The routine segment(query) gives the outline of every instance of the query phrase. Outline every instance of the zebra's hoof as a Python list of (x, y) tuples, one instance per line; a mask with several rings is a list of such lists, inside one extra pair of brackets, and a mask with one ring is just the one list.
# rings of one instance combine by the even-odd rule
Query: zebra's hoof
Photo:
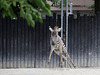
[(48, 64), (50, 64), (50, 62), (48, 60)]
[(60, 67), (63, 68), (64, 67), (63, 64), (60, 64)]
[(73, 67), (76, 68), (76, 66)]

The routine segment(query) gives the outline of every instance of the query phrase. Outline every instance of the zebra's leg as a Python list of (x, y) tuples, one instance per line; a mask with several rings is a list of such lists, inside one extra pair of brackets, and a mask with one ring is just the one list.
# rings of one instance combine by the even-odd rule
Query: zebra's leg
[(52, 54), (54, 49), (51, 47), (51, 49), (49, 57), (48, 64), (50, 63), (51, 57)]
[(72, 64), (75, 69), (76, 67), (72, 61), (66, 49), (64, 47), (63, 50), (65, 54), (66, 52), (66, 55)]
[[(68, 61), (65, 56), (62, 55), (62, 58), (68, 63), (69, 67), (71, 67), (70, 63)], [(58, 52), (54, 50), (55, 53), (59, 56), (60, 56)]]
[(63, 51), (59, 50), (60, 62), (60, 66), (63, 67), (63, 63), (62, 56), (62, 52)]

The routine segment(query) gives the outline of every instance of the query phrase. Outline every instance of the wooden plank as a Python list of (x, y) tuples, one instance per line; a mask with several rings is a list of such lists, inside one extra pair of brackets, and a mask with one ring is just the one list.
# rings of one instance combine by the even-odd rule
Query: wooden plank
[(9, 43), (8, 47), (9, 45), (9, 59), (8, 57), (9, 61), (9, 67), (11, 67), (11, 18), (9, 16), (9, 25), (10, 23), (9, 28), (9, 40), (8, 45)]
[(3, 38), (3, 40), (2, 38), (3, 42), (2, 45), (3, 43), (2, 49), (2, 53), (3, 57), (2, 55), (3, 59), (2, 62), (3, 60), (2, 64), (2, 68), (6, 68), (6, 40), (7, 42), (6, 37), (6, 19), (7, 18), (3, 19), (3, 29), (2, 27), (3, 33), (2, 32), (3, 36), (2, 34)]
[(28, 38), (29, 42), (28, 40), (29, 44), (28, 52), (29, 56), (28, 59), (29, 59), (28, 63), (28, 67), (31, 68), (32, 64), (31, 63), (31, 46), (32, 48), (31, 43), (31, 38), (32, 40), (31, 35), (31, 26), (29, 26), (28, 29)]
[(29, 28), (29, 24), (27, 27), (28, 31), (27, 29), (27, 35), (28, 39), (27, 44), (28, 49), (27, 50), (27, 68), (30, 68), (30, 46), (29, 48), (30, 41), (30, 37), (29, 33), (30, 29)]
[(47, 51), (46, 50), (46, 20), (47, 22), (46, 18), (44, 21), (43, 30), (43, 67), (44, 67), (48, 66), (45, 64), (47, 63), (46, 60)]
[(36, 22), (35, 31), (35, 41), (36, 39), (35, 44), (36, 48), (35, 49), (35, 66), (37, 69), (38, 65), (38, 56), (37, 55), (38, 51), (37, 47), (38, 49), (37, 44), (38, 39), (37, 34), (38, 36), (37, 31), (37, 26), (38, 24)]
[(92, 56), (93, 52), (92, 45), (93, 42), (92, 37), (92, 23), (91, 25), (92, 21), (92, 18), (90, 18), (90, 66), (92, 66)]
[[(71, 27), (71, 35), (70, 36), (71, 36), (71, 41), (70, 41), (72, 45), (71, 45), (71, 51), (68, 50), (69, 53), (70, 53), (70, 56), (72, 60), (75, 63), (75, 34), (76, 32), (75, 32), (75, 26), (77, 25), (75, 24), (75, 18), (74, 18), (74, 15), (70, 15), (70, 19), (72, 20), (70, 22), (73, 22), (69, 24), (73, 24), (71, 26), (73, 26)], [(69, 34), (70, 34), (70, 33)], [(69, 39), (69, 38), (68, 38)], [(71, 62), (70, 63), (71, 63)]]
[(91, 18), (89, 16), (88, 23), (88, 67), (92, 66), (91, 65)]
[(78, 31), (77, 26), (77, 19), (74, 19), (75, 26), (74, 30), (75, 28), (74, 35), (74, 43), (75, 41), (74, 46), (74, 63), (77, 67), (77, 63), (78, 57), (77, 59), (78, 48), (77, 50), (78, 45), (76, 44), (78, 44), (77, 39), (78, 34), (77, 36), (77, 29)]
[[(98, 65), (98, 20), (96, 20), (97, 24), (97, 67)], [(98, 19), (98, 16), (95, 17)]]
[(40, 23), (38, 23), (38, 63), (40, 69)]
[(0, 12), (0, 22), (1, 20), (0, 25), (0, 70), (2, 67), (2, 24), (3, 26), (2, 21), (2, 14)]
[(96, 68), (98, 65), (97, 59), (98, 61), (97, 57), (98, 52), (97, 48), (98, 50), (97, 45), (98, 47), (97, 43), (98, 39), (97, 37), (98, 33), (97, 35), (98, 31), (97, 20), (97, 14), (94, 18), (94, 23), (95, 29), (94, 33), (95, 39), (95, 56), (94, 60), (95, 66)]
[(75, 19), (73, 17), (73, 35), (72, 33), (73, 37), (72, 42), (73, 47), (73, 51), (71, 52), (73, 52), (72, 56), (72, 60), (75, 64)]
[(37, 22), (34, 29), (34, 34), (35, 32), (34, 36), (35, 35), (34, 41), (35, 39), (34, 44), (35, 44), (34, 47), (35, 45), (34, 56), (34, 66), (36, 69), (36, 28)]
[(47, 67), (46, 62), (47, 64), (46, 59), (47, 54), (46, 45), (46, 19), (44, 23), (45, 25), (43, 27), (43, 32), (44, 30), (43, 34), (44, 32), (43, 38), (44, 42), (43, 45), (44, 43), (43, 54), (43, 63), (44, 67)]
[(87, 65), (86, 65), (88, 68), (89, 64), (89, 43), (90, 45), (89, 38), (89, 16), (87, 16), (87, 36), (86, 34), (87, 38), (87, 43), (86, 41), (87, 45), (87, 59), (86, 62), (87, 60)]
[(16, 25), (16, 29), (17, 41), (16, 46), (17, 44), (16, 48), (17, 46), (16, 51), (16, 68), (18, 68), (18, 21), (17, 19)]
[(20, 18), (21, 23), (20, 21), (21, 28), (21, 32), (20, 35), (21, 33), (20, 40), (20, 47), (21, 45), (20, 50), (20, 67), (23, 68), (24, 66), (24, 51), (25, 53), (24, 48), (25, 50), (24, 45), (24, 33), (25, 35), (24, 30), (24, 19)]
[(76, 40), (75, 38), (76, 42), (76, 45), (75, 50), (76, 48), (75, 52), (76, 50), (76, 62), (75, 64), (78, 68), (78, 50), (79, 52), (78, 45), (79, 47), (78, 43), (78, 41), (79, 43), (78, 38), (79, 40), (78, 35), (79, 37), (78, 32), (79, 34), (78, 29), (79, 31), (78, 26), (79, 26), (78, 23), (78, 16), (75, 21), (75, 25), (76, 23), (75, 27), (75, 31), (76, 35), (75, 33)]
[(71, 38), (71, 45), (72, 43), (71, 47), (70, 56), (72, 60), (73, 62), (74, 60), (73, 56), (74, 57), (73, 55), (74, 53), (73, 54), (74, 48), (74, 18), (72, 14), (71, 19), (72, 25)]
[(95, 0), (95, 12), (100, 12), (100, 1), (99, 0)]
[(14, 37), (13, 41), (14, 41), (13, 47), (14, 45), (13, 49), (14, 53), (14, 58), (13, 63), (14, 61), (13, 67), (16, 68), (17, 66), (17, 21), (15, 19), (14, 24), (14, 34), (13, 39)]
[(84, 31), (85, 27), (84, 23), (85, 25), (84, 14), (82, 17), (82, 67), (84, 67), (84, 60), (85, 48), (84, 50), (85, 46), (84, 48), (85, 44), (85, 29)]
[(35, 34), (36, 38), (36, 68), (39, 68), (39, 39), (38, 34), (39, 36), (39, 30), (38, 32), (39, 28), (38, 26), (39, 24), (40, 23), (36, 23), (36, 33), (35, 31), (36, 35)]
[(44, 68), (45, 67), (44, 60), (44, 31), (45, 19), (43, 19), (43, 25), (41, 29), (42, 29), (41, 33), (42, 31), (42, 67)]
[(31, 46), (32, 46), (31, 49), (32, 50), (31, 53), (31, 60), (32, 68), (34, 68), (34, 64), (35, 58), (34, 59), (35, 51), (35, 27), (33, 28), (31, 28), (31, 39), (32, 37), (31, 41), (32, 39)]
[(78, 23), (77, 22), (78, 26), (78, 31), (77, 36), (78, 34), (78, 48), (77, 46), (78, 52), (78, 65), (76, 66), (80, 67), (80, 62), (81, 64), (80, 58), (81, 60), (80, 55), (81, 55), (80, 52), (81, 46), (80, 48), (81, 42), (80, 44), (81, 38), (80, 39), (81, 34), (81, 30), (80, 27), (81, 29), (81, 24), (80, 15), (81, 14), (77, 13), (77, 17)]
[(25, 19), (23, 19), (22, 23), (23, 21), (22, 25), (23, 29), (22, 27), (22, 32), (23, 36), (22, 34), (23, 40), (22, 39), (23, 42), (23, 46), (22, 44), (23, 48), (22, 46), (23, 50), (23, 66), (21, 67), (25, 68), (25, 39), (26, 41), (25, 37), (25, 33), (26, 35), (25, 30), (26, 32), (25, 27), (25, 22), (26, 24)]
[(88, 37), (87, 39), (88, 34), (87, 21), (87, 15), (84, 15), (84, 21), (85, 19), (84, 24), (85, 28), (84, 26), (84, 33), (85, 31), (84, 36), (85, 40), (84, 45), (84, 61), (83, 59), (84, 63), (83, 62), (85, 68), (86, 67), (88, 66), (87, 62), (88, 58), (86, 57), (88, 57), (88, 53), (87, 48), (88, 44), (87, 40), (88, 42)]
[(100, 66), (99, 62), (100, 64), (100, 21), (99, 23), (100, 19), (100, 13), (97, 14), (98, 18), (97, 16), (98, 20), (97, 18), (98, 26), (98, 30), (97, 28), (98, 32), (98, 66)]
[(14, 66), (14, 23), (12, 19), (11, 21), (11, 57), (10, 62), (11, 60), (10, 65), (10, 67), (13, 68)]
[(81, 31), (81, 34), (80, 39), (81, 37), (80, 43), (81, 43), (80, 47), (81, 47), (80, 52), (81, 56), (80, 54), (81, 59), (80, 57), (81, 62), (80, 66), (83, 67), (83, 57), (84, 45), (84, 28), (83, 30), (84, 26), (83, 22), (84, 24), (83, 20), (83, 16), (80, 16), (81, 22), (81, 29), (80, 27)]
[(92, 67), (94, 67), (95, 63), (94, 64), (95, 60), (95, 51), (96, 53), (95, 48), (95, 26), (94, 21), (94, 17), (92, 17)]
[(92, 41), (93, 35), (93, 22), (91, 17), (91, 59), (90, 58), (91, 63), (90, 63), (92, 68), (93, 64), (93, 60), (92, 59), (93, 59), (92, 54), (93, 56), (93, 39)]
[(82, 22), (83, 26), (82, 24), (83, 30), (83, 38), (82, 42), (83, 40), (82, 44), (83, 43), (82, 47), (83, 49), (82, 54), (83, 58), (82, 56), (83, 62), (83, 68), (85, 66), (86, 60), (85, 55), (86, 57), (85, 53), (86, 54), (85, 41), (86, 43), (86, 24), (85, 20), (85, 16), (84, 14), (82, 18)]
[(50, 36), (49, 38), (50, 32), (49, 31), (50, 21), (51, 21), (49, 16), (46, 16), (46, 21), (47, 19), (46, 24), (46, 46), (47, 44), (46, 49), (46, 67), (49, 68), (48, 60), (49, 56), (50, 44)]
[[(73, 54), (74, 48), (74, 34), (73, 36), (74, 32), (74, 19), (73, 15), (70, 15), (70, 19), (69, 23), (70, 25), (69, 26), (70, 30), (69, 28), (69, 34), (70, 34), (68, 39), (70, 40), (69, 43), (70, 43), (68, 49), (69, 56), (70, 56), (73, 62), (73, 56), (74, 52)], [(68, 59), (68, 58), (67, 57), (67, 59)]]
[(87, 25), (87, 31), (86, 31), (87, 33), (86, 38), (87, 36), (87, 43), (86, 41), (87, 45), (86, 43), (87, 47), (87, 50), (86, 53), (87, 51), (86, 55), (87, 57), (86, 62), (87, 60), (86, 67), (90, 66), (88, 65), (89, 63), (89, 43), (90, 45), (89, 38), (89, 16), (87, 16), (87, 22), (86, 27)]
[(19, 65), (21, 65), (20, 60), (21, 62), (21, 53), (20, 55), (21, 51), (21, 40), (20, 42), (21, 38), (21, 28), (20, 21), (21, 23), (20, 18), (19, 15), (17, 20), (18, 20), (17, 26), (18, 24), (18, 30), (17, 28), (18, 34), (18, 52), (17, 50), (18, 54), (18, 58), (16, 59), (18, 59), (17, 64), (18, 62), (17, 66), (18, 68), (22, 67)]
[(9, 68), (10, 66), (10, 42), (11, 44), (10, 39), (10, 29), (11, 25), (10, 27), (11, 22), (10, 17), (7, 17), (7, 66), (5, 67)]
[(40, 57), (39, 61), (40, 59), (40, 68), (44, 67), (43, 66), (42, 57), (42, 51), (43, 45), (42, 47), (43, 42), (42, 38), (44, 37), (42, 36), (43, 30), (43, 26), (42, 28), (43, 24), (40, 23), (40, 29), (39, 33), (41, 34), (39, 34), (40, 40), (40, 45), (39, 46), (40, 50), (40, 54), (39, 52), (40, 56), (39, 59)]
[(25, 51), (25, 55), (24, 59), (25, 59), (24, 63), (24, 67), (27, 68), (28, 66), (28, 43), (29, 45), (28, 40), (28, 25), (25, 19), (25, 33), (24, 37), (25, 35), (24, 39), (26, 39), (24, 41), (25, 45), (24, 43), (25, 47), (24, 45)]
[(81, 21), (80, 26), (80, 45), (81, 43), (80, 48), (80, 67), (82, 67), (82, 61), (83, 63), (82, 58), (82, 36), (83, 38), (82, 33), (83, 33), (82, 30), (83, 26), (82, 28), (82, 17), (80, 15), (80, 23)]

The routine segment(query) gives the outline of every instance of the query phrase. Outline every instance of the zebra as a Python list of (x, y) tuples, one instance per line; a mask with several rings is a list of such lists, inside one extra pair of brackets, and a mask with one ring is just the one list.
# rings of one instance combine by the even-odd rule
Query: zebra
[(72, 61), (67, 51), (62, 39), (58, 34), (58, 32), (62, 31), (60, 30), (62, 29), (57, 27), (59, 26), (56, 26), (52, 29), (49, 25), (49, 30), (51, 31), (50, 44), (51, 48), (49, 58), (48, 63), (50, 63), (52, 52), (53, 54), (53, 50), (59, 57), (60, 55), (60, 66), (63, 67), (63, 62), (62, 57), (65, 61), (66, 59), (66, 61), (71, 68), (71, 65), (68, 61), (64, 55), (62, 55), (62, 51), (64, 51), (64, 53), (65, 53), (67, 57), (70, 61), (72, 63), (73, 67), (76, 67)]

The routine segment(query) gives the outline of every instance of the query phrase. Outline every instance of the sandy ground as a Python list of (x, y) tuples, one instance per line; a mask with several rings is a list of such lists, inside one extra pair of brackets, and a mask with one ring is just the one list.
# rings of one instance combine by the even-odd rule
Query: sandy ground
[(94, 68), (96, 69), (92, 68), (91, 69), (89, 68), (82, 68), (72, 69), (66, 68), (68, 69), (64, 68), (56, 68), (58, 69), (54, 68), (48, 68), (50, 69), (44, 68), (34, 68), (32, 69), (0, 69), (0, 75), (100, 75), (100, 68)]

